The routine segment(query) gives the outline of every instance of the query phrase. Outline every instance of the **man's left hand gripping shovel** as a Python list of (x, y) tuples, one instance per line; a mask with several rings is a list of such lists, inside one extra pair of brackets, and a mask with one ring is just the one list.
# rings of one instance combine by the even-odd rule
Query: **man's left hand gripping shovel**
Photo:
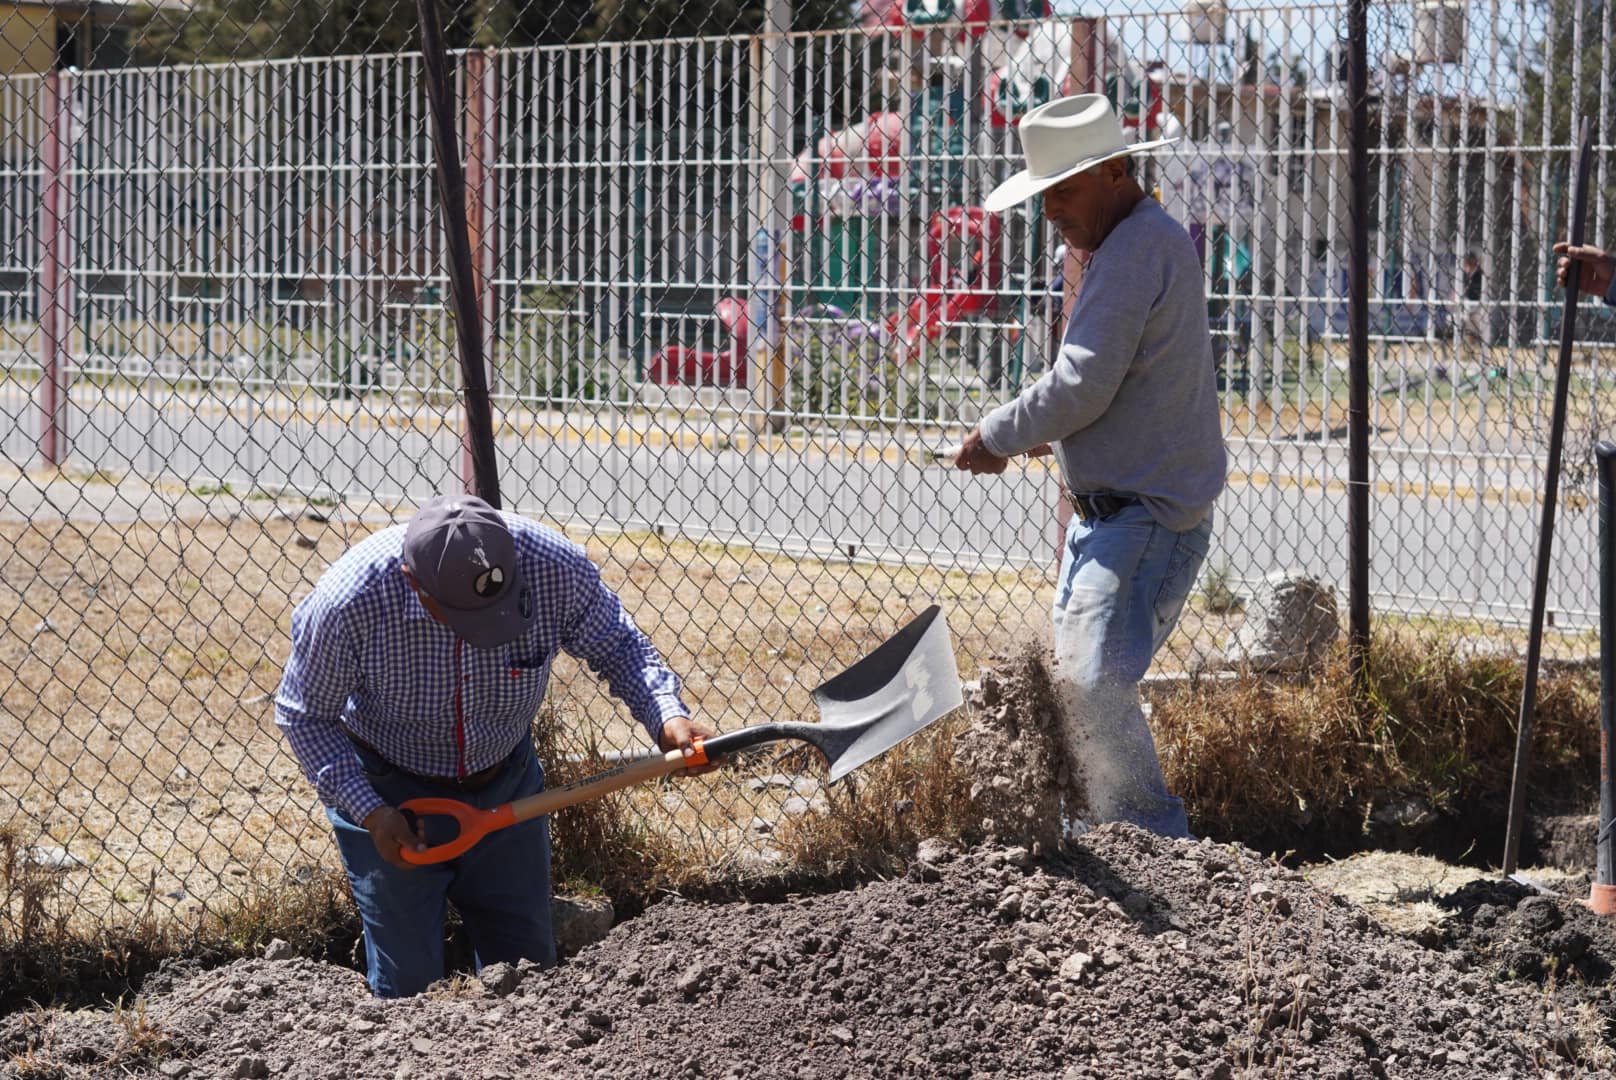
[(684, 769), (705, 764), (744, 749), (788, 739), (805, 741), (817, 747), (827, 759), (830, 782), (834, 782), (963, 704), (963, 694), (947, 624), (934, 604), (863, 659), (815, 689), (812, 695), (822, 718), (820, 723), (782, 722), (755, 725), (696, 742), (696, 753), (687, 759), (679, 749), (634, 759), (597, 774), (484, 811), (448, 797), (408, 799), (399, 809), (418, 815), (441, 815), (453, 818), (460, 827), (456, 838), (420, 851), (400, 850), (405, 861), (418, 864), (442, 862), (463, 854), (488, 833)]

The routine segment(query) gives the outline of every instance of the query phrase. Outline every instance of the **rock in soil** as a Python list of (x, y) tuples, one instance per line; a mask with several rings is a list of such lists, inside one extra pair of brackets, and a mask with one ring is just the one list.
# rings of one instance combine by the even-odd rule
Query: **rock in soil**
[(616, 917), (612, 902), (604, 897), (573, 897), (555, 896), (552, 901), (552, 932), (558, 954), (564, 957), (574, 954), (584, 947), (600, 940), (609, 932)]
[(174, 1075), (206, 1077), (493, 1077), (997, 1077), (1520, 1077), (1609, 1075), (1607, 979), (1616, 939), (1568, 899), (1475, 884), (1450, 897), (1453, 925), (1443, 946), (1429, 949), (1384, 929), (1360, 908), (1241, 847), (1160, 839), (1127, 826), (1106, 825), (1045, 856), (995, 845), (948, 851), (932, 846), (926, 873), (778, 903), (700, 904), (669, 898), (550, 971), (527, 967), (507, 997), (495, 997), (474, 980), (449, 981), (412, 1000), (372, 1001), (359, 973), (305, 959), (243, 961), (169, 982), (143, 1000), (143, 1037), (133, 1038), (127, 1012), (21, 1013), (0, 1023), (0, 1077)]

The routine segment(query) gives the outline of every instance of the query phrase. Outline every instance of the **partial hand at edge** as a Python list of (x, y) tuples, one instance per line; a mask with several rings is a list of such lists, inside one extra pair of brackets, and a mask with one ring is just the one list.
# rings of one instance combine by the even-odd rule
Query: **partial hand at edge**
[(1592, 245), (1582, 245), (1574, 247), (1565, 240), (1554, 244), (1553, 251), (1561, 257), (1557, 260), (1556, 275), (1559, 286), (1564, 288), (1569, 268), (1573, 260), (1581, 264), (1582, 269), (1579, 281), (1579, 292), (1602, 297), (1608, 292), (1613, 278), (1616, 274), (1616, 256)]
[(954, 461), (955, 468), (976, 475), (996, 475), (1004, 472), (1008, 464), (1008, 459), (997, 455), (987, 448), (982, 438), (980, 428), (976, 427), (967, 435)]

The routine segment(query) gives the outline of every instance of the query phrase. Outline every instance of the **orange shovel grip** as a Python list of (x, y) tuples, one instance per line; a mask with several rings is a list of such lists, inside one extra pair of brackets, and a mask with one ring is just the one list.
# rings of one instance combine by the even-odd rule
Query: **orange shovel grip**
[(684, 759), (684, 766), (688, 768), (700, 767), (709, 764), (710, 760), (705, 751), (702, 738), (695, 736), (692, 740), (693, 748), (692, 753)]
[(624, 762), (600, 774), (539, 792), (489, 810), (480, 809), (454, 799), (438, 797), (425, 797), (407, 800), (399, 808), (419, 816), (436, 815), (452, 817), (459, 825), (459, 834), (452, 840), (417, 852), (403, 847), (400, 854), (405, 861), (419, 865), (445, 861), (463, 854), (489, 833), (622, 788), (684, 769), (708, 765), (710, 759), (698, 738), (688, 758), (677, 750), (662, 752)]
[(484, 810), (453, 799), (436, 797), (425, 797), (408, 800), (400, 805), (400, 809), (422, 816), (445, 816), (453, 818), (459, 826), (458, 835), (452, 840), (417, 851), (401, 846), (400, 855), (408, 863), (424, 865), (447, 861), (463, 854), (489, 833), (516, 823), (511, 804), (506, 803), (491, 810)]

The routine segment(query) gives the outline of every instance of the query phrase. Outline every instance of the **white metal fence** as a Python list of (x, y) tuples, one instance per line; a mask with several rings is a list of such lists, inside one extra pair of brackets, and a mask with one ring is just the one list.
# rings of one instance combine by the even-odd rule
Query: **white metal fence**
[[(1142, 135), (1180, 139), (1144, 166), (1146, 180), (1202, 248), (1229, 432), (1245, 477), (1328, 486), (1345, 429), (1346, 99), (1338, 77), (1340, 8), (1324, 5), (1235, 12), (1140, 14), (908, 32), (851, 31), (476, 51), (458, 54), (469, 212), (497, 399), (510, 409), (609, 409), (671, 410), (677, 424), (731, 424), (746, 409), (826, 434), (943, 430), (1010, 396), (1045, 365), (1076, 270), (1029, 206), (995, 218), (976, 209), (987, 189), (1018, 166), (1013, 121), (1059, 87), (1107, 91)], [(390, 55), (14, 75), (5, 81), (7, 199), (0, 205), (9, 373), (25, 379), (51, 368), (94, 385), (153, 382), (174, 389), (238, 385), (255, 397), (365, 398), (375, 409), (443, 399), (455, 383), (418, 56)], [(1375, 442), (1394, 516), (1437, 497), (1473, 516), (1537, 489), (1558, 305), (1547, 246), (1564, 230), (1570, 128), (1594, 105), (1602, 197), (1609, 189), (1611, 51), (1580, 5), (1486, 9), (1419, 3), (1375, 7), (1371, 117)], [(1573, 482), (1608, 411), (1607, 349), (1586, 346), (1574, 395)], [(1486, 583), (1430, 586), (1387, 583), (1417, 608), (1475, 613), (1498, 599)], [(1274, 564), (1315, 561), (1275, 551), (1230, 556), (1248, 579)], [(1616, 322), (1596, 308), (1580, 324), (1585, 341), (1611, 340)], [(1568, 61), (1578, 87), (1598, 68), (1597, 92), (1563, 93), (1553, 74)], [(1289, 536), (1298, 549), (1333, 540), (1327, 520)], [(1601, 196), (1591, 220), (1602, 236), (1610, 212)]]
[[(989, 188), (1020, 165), (1013, 124), (1027, 108), (1061, 91), (1106, 91), (1141, 135), (1180, 140), (1144, 163), (1144, 181), (1193, 234), (1203, 256), (1232, 468), (1206, 582), (1164, 664), (1212, 664), (1241, 615), (1228, 595), (1281, 568), (1345, 584), (1347, 98), (1336, 76), (1343, 9), (1332, 4), (1242, 9), (1197, 6), (1026, 22), (493, 49), (456, 54), (468, 201), (507, 505), (583, 529), (705, 711), (731, 720), (806, 709), (805, 688), (883, 631), (925, 590), (950, 599), (966, 662), (1044, 629), (1057, 521), (1052, 479), (1040, 463), (990, 481), (958, 475), (929, 456), (1044, 368), (1082, 269), (1029, 206), (995, 218), (976, 211)], [(116, 814), (105, 835), (144, 852), (135, 806), (178, 839), (199, 820), (165, 794), (191, 776), (240, 827), (209, 826), (194, 847), (199, 877), (267, 852), (256, 817), (268, 796), (240, 796), (242, 766), (298, 813), (308, 802), (265, 718), (291, 605), (337, 550), (290, 523), (337, 502), (355, 533), (462, 479), (456, 372), (419, 57), (378, 55), (4, 75), (0, 174), (0, 488), (0, 673), (27, 693), (0, 708), (9, 754), (0, 775), (23, 820), (49, 824), (73, 800)], [(1549, 246), (1565, 229), (1574, 125), (1592, 115), (1600, 158), (1594, 240), (1611, 237), (1612, 82), (1608, 4), (1376, 4), (1371, 25), (1373, 594), (1378, 618), (1491, 632), (1525, 619), (1558, 311)], [(1611, 419), (1611, 314), (1593, 305), (1580, 318), (1568, 481), (1589, 495), (1588, 453)], [(1571, 498), (1562, 521), (1549, 601), (1559, 627), (1592, 623), (1593, 515)], [(556, 694), (585, 717), (611, 713), (564, 673)], [(120, 747), (91, 762), (85, 749), (114, 724)], [(329, 855), (322, 826), (299, 833), (305, 856)], [(604, 721), (596, 745), (630, 738)], [(776, 657), (800, 665), (782, 685)]]

